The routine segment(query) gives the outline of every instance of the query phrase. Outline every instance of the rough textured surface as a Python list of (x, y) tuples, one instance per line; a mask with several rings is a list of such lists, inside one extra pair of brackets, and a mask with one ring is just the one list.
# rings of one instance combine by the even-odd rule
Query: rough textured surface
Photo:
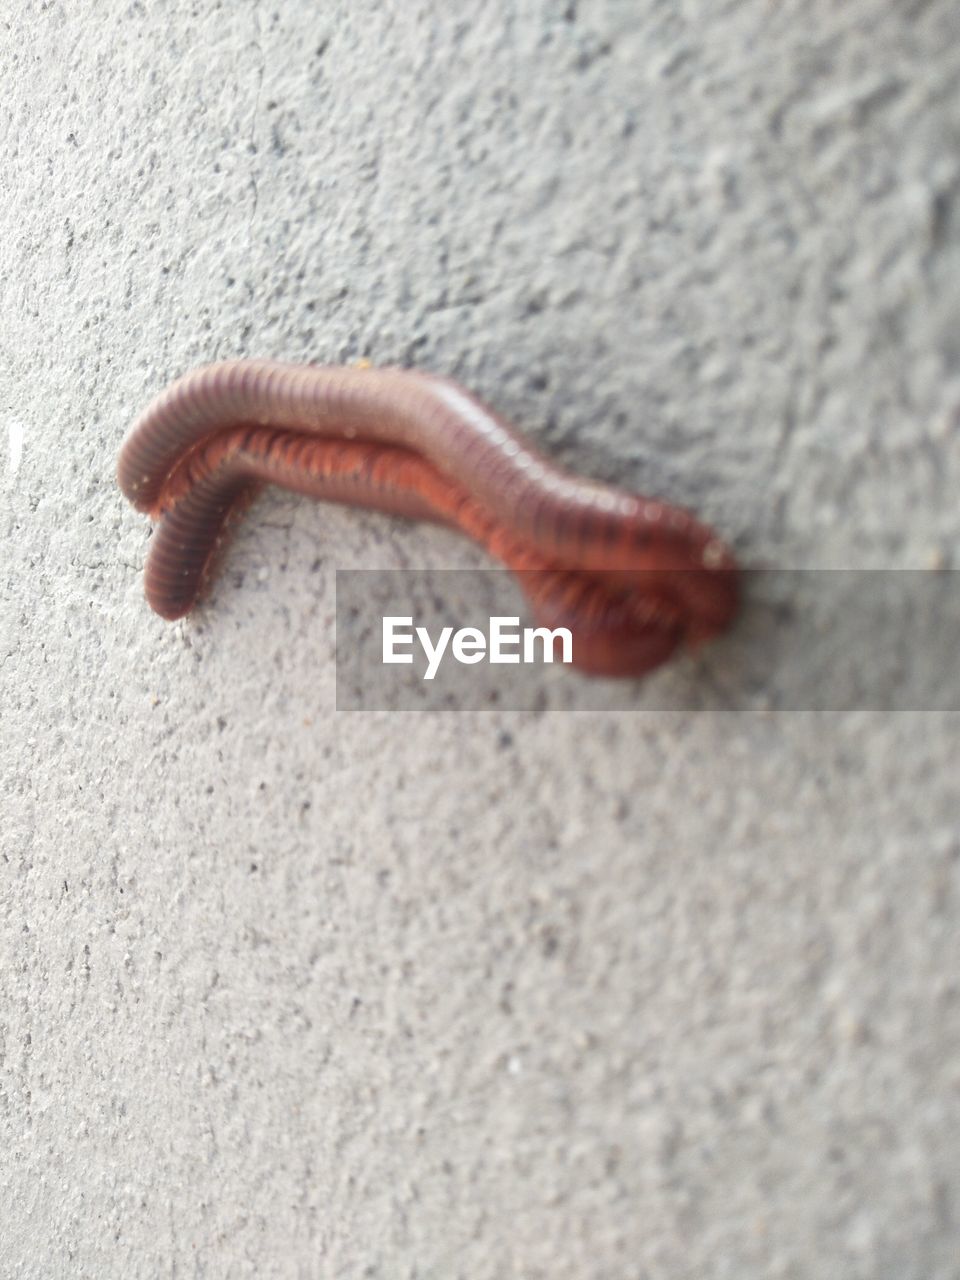
[(0, 1237), (3, 1273), (18, 1277), (227, 1276), (621, 1280), (763, 1276), (943, 1280), (960, 1275), (960, 890), (956, 716), (766, 714), (335, 715), (332, 567), (465, 562), (449, 536), (268, 495), (238, 538), (211, 607), (177, 628), (151, 617), (140, 597), (146, 523), (123, 504), (111, 475), (120, 434), (147, 397), (192, 364), (229, 355), (412, 362), (458, 376), (570, 464), (695, 505), (755, 563), (904, 566), (957, 561), (960, 373), (960, 11), (953, 0), (711, 4), (616, 0), (275, 4), (28, 0), (0, 24), (0, 401), (9, 442), (0, 491)]

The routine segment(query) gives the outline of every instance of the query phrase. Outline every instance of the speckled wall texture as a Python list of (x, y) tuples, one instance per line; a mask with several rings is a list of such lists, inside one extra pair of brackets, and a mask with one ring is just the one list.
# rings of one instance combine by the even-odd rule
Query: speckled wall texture
[(333, 568), (482, 564), (454, 535), (268, 493), (238, 534), (209, 605), (181, 625), (161, 623), (141, 598), (147, 522), (124, 503), (112, 477), (118, 443), (133, 414), (170, 379), (198, 363), (234, 355), (411, 363), (459, 378), (568, 466), (696, 507), (755, 565), (898, 567), (960, 565), (960, 10), (954, 0), (662, 2), (656, 0), (273, 0), (21, 0), (0, 17), (0, 1265), (4, 1277), (364, 1277), (379, 1280), (955, 1280), (960, 1274), (960, 811), (957, 714), (730, 711), (579, 710), (573, 683), (536, 712), (449, 714), (335, 712)]

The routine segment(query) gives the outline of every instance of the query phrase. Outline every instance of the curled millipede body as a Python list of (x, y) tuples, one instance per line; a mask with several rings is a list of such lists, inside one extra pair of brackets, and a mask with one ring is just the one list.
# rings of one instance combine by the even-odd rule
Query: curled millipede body
[(574, 664), (586, 671), (610, 675), (638, 675), (661, 663), (683, 642), (698, 644), (727, 628), (737, 610), (737, 571), (732, 555), (713, 531), (680, 508), (572, 475), (549, 462), (504, 421), (456, 383), (414, 370), (289, 365), (270, 361), (233, 361), (197, 369), (161, 393), (132, 426), (121, 447), (117, 478), (126, 497), (158, 522), (145, 569), (146, 591), (151, 607), (168, 619), (187, 614), (202, 591), (227, 521), (263, 483), (274, 483), (311, 496), (450, 525), (466, 533), (515, 572), (540, 624), (569, 627), (574, 637)]

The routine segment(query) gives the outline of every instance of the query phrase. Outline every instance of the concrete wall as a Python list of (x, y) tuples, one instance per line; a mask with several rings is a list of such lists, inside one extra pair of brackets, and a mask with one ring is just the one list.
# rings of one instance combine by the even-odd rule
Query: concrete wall
[(960, 381), (960, 14), (954, 0), (668, 4), (650, 0), (506, 0), (244, 4), (205, 0), (23, 0), (0, 21), (0, 399), (7, 450), (0, 473), (0, 1271), (15, 1277), (378, 1277), (384, 1280), (666, 1280), (756, 1276), (939, 1280), (960, 1276), (960, 991), (957, 718), (946, 714), (606, 713), (347, 715), (333, 711), (333, 567), (481, 563), (451, 535), (269, 494), (240, 532), (209, 606), (176, 627), (151, 615), (140, 592), (148, 523), (125, 505), (112, 477), (118, 443), (133, 414), (168, 380), (198, 363), (232, 355), (412, 363), (458, 377), (577, 469), (691, 504), (728, 534), (749, 563), (908, 566), (957, 563)]

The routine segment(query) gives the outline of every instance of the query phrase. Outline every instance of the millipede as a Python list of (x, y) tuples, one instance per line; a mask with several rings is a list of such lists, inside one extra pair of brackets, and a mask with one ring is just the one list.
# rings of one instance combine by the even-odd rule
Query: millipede
[(453, 380), (421, 371), (388, 367), (299, 365), (267, 360), (233, 360), (201, 367), (174, 382), (154, 399), (126, 433), (118, 459), (118, 480), (125, 497), (157, 523), (145, 564), (145, 592), (150, 606), (167, 620), (187, 615), (206, 589), (229, 526), (264, 484), (274, 484), (320, 499), (448, 525), (474, 539), (495, 559), (515, 572), (538, 624), (571, 629), (574, 665), (590, 674), (639, 677), (683, 647), (697, 647), (729, 628), (738, 608), (739, 575), (732, 551), (714, 531), (683, 508), (575, 475), (548, 460), (511, 425)]

